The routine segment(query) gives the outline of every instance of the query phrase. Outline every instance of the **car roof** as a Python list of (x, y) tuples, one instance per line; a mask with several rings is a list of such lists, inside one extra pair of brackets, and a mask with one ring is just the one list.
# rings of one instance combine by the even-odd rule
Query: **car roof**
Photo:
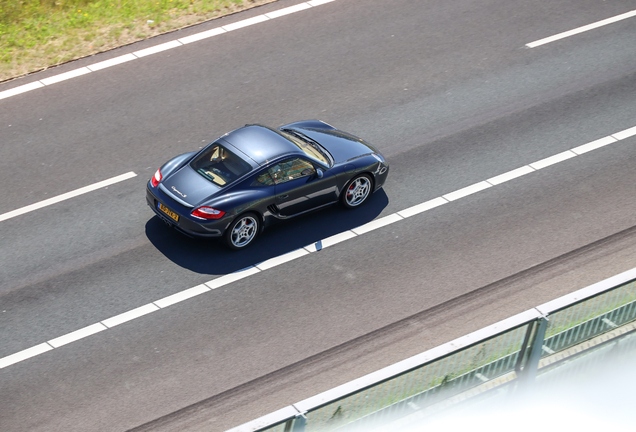
[(292, 142), (281, 135), (277, 131), (261, 125), (246, 125), (246, 126), (233, 131), (221, 138), (226, 141), (249, 157), (260, 165), (266, 164), (273, 159), (285, 154), (303, 154), (302, 150)]

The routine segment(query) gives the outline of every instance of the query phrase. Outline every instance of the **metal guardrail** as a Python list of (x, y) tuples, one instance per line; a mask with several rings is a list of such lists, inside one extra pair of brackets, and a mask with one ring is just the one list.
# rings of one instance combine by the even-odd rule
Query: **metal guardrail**
[(377, 423), (380, 418), (406, 415), (444, 401), (488, 383), (516, 381), (521, 385), (532, 383), (540, 369), (540, 362), (564, 352), (579, 344), (614, 330), (636, 320), (636, 268), (524, 312), (435, 348), (232, 429), (226, 432), (324, 432), (347, 429), (351, 424), (358, 428)]

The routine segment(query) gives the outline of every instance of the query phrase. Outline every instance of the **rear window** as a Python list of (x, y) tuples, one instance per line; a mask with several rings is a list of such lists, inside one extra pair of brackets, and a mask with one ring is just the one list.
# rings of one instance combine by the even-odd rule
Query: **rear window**
[(297, 131), (285, 129), (280, 132), (302, 150), (306, 155), (315, 160), (319, 161), (329, 168), (330, 162), (328, 152), (315, 142)]
[(211, 146), (193, 160), (190, 165), (195, 171), (218, 186), (224, 186), (231, 183), (237, 179), (251, 171), (251, 165), (223, 146), (217, 143)]

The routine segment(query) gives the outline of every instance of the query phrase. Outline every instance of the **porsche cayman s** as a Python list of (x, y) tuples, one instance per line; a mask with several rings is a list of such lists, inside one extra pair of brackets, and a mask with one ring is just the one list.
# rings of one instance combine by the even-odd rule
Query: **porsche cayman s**
[(166, 224), (191, 237), (222, 237), (231, 249), (240, 250), (251, 244), (262, 229), (275, 219), (288, 219), (339, 202), (346, 208), (354, 209), (366, 202), (371, 194), (382, 187), (387, 178), (389, 167), (381, 153), (365, 141), (322, 122), (313, 120), (293, 123), (276, 129), (258, 125), (247, 125), (224, 135), (201, 150), (183, 154), (172, 159), (159, 168), (147, 184), (147, 203)]

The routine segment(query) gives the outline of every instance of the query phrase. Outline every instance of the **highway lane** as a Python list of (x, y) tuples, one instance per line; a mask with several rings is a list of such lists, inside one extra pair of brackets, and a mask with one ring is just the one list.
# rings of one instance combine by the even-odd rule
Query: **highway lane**
[[(568, 47), (529, 53), (518, 48), (530, 39), (510, 41), (505, 52), (498, 50), (509, 35), (480, 46), (482, 53), (455, 39), (456, 51), (441, 50), (424, 66), (405, 54), (415, 52), (408, 38), (363, 52), (384, 31), (362, 31), (368, 22), (378, 23), (382, 5), (371, 2), (363, 14), (347, 1), (324, 15), (312, 16), (313, 34), (299, 15), (292, 18), (307, 37), (324, 43), (313, 52), (326, 60), (319, 63), (300, 54), (279, 66), (281, 52), (288, 58), (304, 41), (285, 39), (283, 26), (235, 34), (240, 48), (211, 46), (216, 58), (197, 57), (204, 65), (190, 65), (192, 53), (172, 53), (152, 59), (145, 70), (112, 69), (107, 90), (84, 77), (43, 90), (57, 101), (29, 107), (29, 115), (12, 111), (6, 166), (25, 166), (33, 158), (33, 143), (44, 143), (49, 180), (13, 173), (27, 192), (8, 194), (6, 211), (33, 202), (25, 199), (52, 195), (132, 169), (140, 175), (137, 179), (55, 207), (44, 221), (36, 214), (3, 223), (3, 249), (2, 346), (5, 355), (205, 281), (229, 268), (253, 263), (383, 215), (634, 125), (632, 58), (624, 47), (633, 46), (634, 33), (627, 24), (570, 42)], [(81, 430), (98, 423), (101, 413), (124, 412), (119, 424), (104, 416), (101, 426), (134, 426), (346, 341), (539, 262), (633, 225), (629, 212), (629, 149), (619, 148), (592, 157), (585, 170), (573, 168), (535, 189), (532, 180), (522, 203), (509, 204), (501, 217), (514, 223), (499, 244), (483, 242), (502, 226), (491, 222), (493, 202), (484, 202), (455, 215), (451, 207), (439, 209), (442, 224), (423, 229), (406, 220), (401, 237), (413, 239), (363, 259), (359, 253), (390, 244), (391, 236), (359, 238), (369, 244), (346, 243), (318, 257), (328, 261), (308, 266), (302, 259), (228, 289), (226, 298), (217, 291), (198, 307), (172, 317), (170, 309), (2, 371), (12, 411), (32, 404), (40, 408), (29, 425), (69, 430), (69, 422)], [(228, 258), (223, 249), (163, 233), (141, 200), (143, 185), (159, 163), (175, 152), (175, 143), (196, 145), (201, 136), (209, 140), (210, 117), (236, 128), (236, 100), (241, 115), (271, 124), (283, 123), (294, 112), (322, 118), (376, 142), (392, 159), (391, 183), (362, 215), (333, 210), (267, 233), (261, 244), (274, 239), (276, 247), (254, 251), (248, 256)], [(328, 259), (349, 263), (355, 283), (345, 285), (348, 273), (331, 275), (318, 283), (284, 279), (292, 274), (342, 266)], [(519, 247), (518, 220), (528, 221), (524, 238), (569, 227), (557, 243), (534, 237), (517, 263), (503, 259)], [(75, 414), (51, 420), (49, 413), (60, 408), (50, 395), (72, 395), (86, 401)], [(478, 266), (482, 279), (466, 281), (470, 268), (450, 266), (466, 250), (489, 258)], [(594, 195), (599, 180), (586, 182), (577, 200), (567, 201), (572, 189), (563, 187), (564, 179), (587, 179), (597, 168), (607, 185)], [(266, 47), (278, 41), (277, 62), (257, 56), (262, 49), (245, 46), (256, 33)], [(418, 24), (410, 3), (397, 6), (402, 30)], [(414, 282), (422, 280), (420, 271), (440, 278), (423, 300)], [(336, 17), (352, 26), (346, 45), (340, 37), (324, 41), (341, 24)], [(358, 278), (389, 252), (392, 259), (372, 274), (374, 283)], [(476, 72), (473, 57), (500, 53), (490, 66)], [(473, 12), (492, 29), (494, 3)], [(583, 211), (591, 196), (617, 211)], [(222, 87), (209, 89), (207, 78), (224, 77), (227, 93), (238, 96), (229, 102)], [(436, 252), (425, 263), (417, 262), (423, 238)], [(332, 322), (329, 332), (317, 339), (310, 338), (317, 322)], [(61, 173), (66, 156), (83, 162), (76, 172)], [(113, 91), (133, 75), (150, 77), (118, 93)], [(396, 286), (403, 295), (387, 305), (385, 286)], [(200, 364), (210, 360), (212, 350), (216, 374), (209, 376)], [(310, 89), (300, 86), (300, 70), (310, 70)], [(363, 305), (369, 315), (352, 317), (345, 312)], [(156, 347), (159, 328), (169, 347), (163, 350)], [(18, 96), (16, 106), (27, 103), (35, 94)], [(53, 379), (44, 377), (50, 367), (62, 371)], [(564, 213), (579, 221), (562, 227)], [(459, 13), (440, 6), (440, 14), (452, 17)], [(246, 63), (272, 75), (243, 70)], [(190, 334), (188, 349), (179, 345), (184, 334)], [(447, 238), (461, 226), (471, 232)], [(153, 351), (172, 353), (156, 362)], [(223, 73), (218, 60), (226, 60), (231, 71)], [(395, 17), (379, 23), (396, 29)], [(531, 212), (513, 218), (510, 208)], [(560, 217), (540, 219), (551, 208)], [(122, 331), (128, 326), (141, 326), (137, 334)], [(118, 392), (127, 387), (131, 392), (116, 402)], [(405, 88), (395, 76), (417, 83)], [(424, 36), (434, 36), (439, 27), (432, 26)], [(554, 202), (537, 192), (548, 189)], [(488, 88), (486, 76), (500, 85)], [(388, 121), (392, 128), (380, 128), (380, 121)], [(59, 105), (65, 110), (42, 113)], [(246, 317), (246, 322), (233, 324), (237, 317)], [(148, 162), (150, 144), (156, 151)], [(326, 94), (330, 81), (337, 88)], [(406, 62), (399, 74), (398, 59)], [(343, 65), (343, 57), (357, 60)], [(612, 175), (601, 174), (610, 165)], [(78, 222), (70, 216), (85, 214)], [(252, 331), (265, 325), (264, 333)], [(338, 224), (325, 220), (332, 215)]]
[[(128, 170), (122, 168), (152, 168), (179, 150), (194, 148), (248, 121), (277, 125), (290, 118), (319, 117), (344, 123), (352, 128), (367, 118), (358, 132), (384, 146), (412, 146), (453, 131), (448, 125), (464, 125), (487, 107), (505, 114), (522, 101), (526, 104), (570, 84), (624, 74), (632, 65), (630, 51), (606, 46), (615, 41), (620, 47), (630, 42), (629, 22), (618, 23), (552, 46), (531, 50), (524, 47), (525, 42), (626, 10), (628, 5), (619, 2), (582, 8), (579, 3), (557, 2), (561, 7), (538, 16), (537, 6), (523, 8), (500, 1), (477, 6), (437, 2), (412, 12), (413, 4), (397, 2), (389, 13), (382, 3), (371, 2), (362, 9), (344, 0), (172, 50), (4, 100), (1, 125), (3, 136), (2, 160), (9, 166), (32, 166), (33, 145), (37, 145), (48, 175), (46, 181), (18, 170), (2, 171), (1, 182), (20, 186), (9, 191), (0, 208), (4, 212)], [(175, 38), (171, 35), (108, 53), (103, 58), (114, 57)], [(42, 78), (102, 60), (91, 58), (42, 73)], [(529, 61), (546, 61), (535, 70), (553, 69), (551, 74), (537, 73), (518, 79)], [(399, 109), (421, 112), (417, 124), (405, 130), (397, 119), (410, 120)], [(586, 61), (588, 45), (578, 45), (589, 37), (602, 46), (593, 46), (596, 63)], [(447, 90), (467, 91), (460, 86), (484, 88), (460, 99)], [(287, 4), (278, 2), (245, 14), (247, 18)], [(392, 127), (381, 127), (368, 119), (385, 118)], [(495, 79), (507, 87), (486, 86), (486, 81)], [(79, 161), (98, 159), (100, 163), (83, 166)], [(65, 170), (72, 161), (77, 171)], [(557, 26), (553, 16), (563, 16)], [(12, 86), (34, 79), (27, 77)]]

